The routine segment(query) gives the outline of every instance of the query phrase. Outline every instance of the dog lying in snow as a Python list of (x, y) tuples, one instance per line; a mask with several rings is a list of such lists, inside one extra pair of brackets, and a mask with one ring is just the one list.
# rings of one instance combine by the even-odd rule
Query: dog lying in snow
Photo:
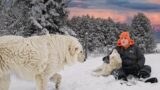
[(122, 61), (120, 56), (116, 49), (113, 49), (112, 53), (109, 55), (109, 63), (104, 63), (100, 66), (94, 70), (94, 75), (97, 76), (107, 76), (111, 74), (113, 70), (118, 69), (120, 69), (122, 66)]

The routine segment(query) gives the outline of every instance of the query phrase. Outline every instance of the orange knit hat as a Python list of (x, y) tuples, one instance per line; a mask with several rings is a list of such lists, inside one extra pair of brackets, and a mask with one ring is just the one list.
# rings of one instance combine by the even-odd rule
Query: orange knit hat
[(134, 44), (134, 40), (131, 39), (130, 36), (129, 32), (122, 32), (120, 35), (120, 37), (118, 41), (117, 42), (117, 46), (122, 46), (121, 43), (121, 39), (124, 38), (128, 39), (129, 43), (129, 45), (133, 45)]

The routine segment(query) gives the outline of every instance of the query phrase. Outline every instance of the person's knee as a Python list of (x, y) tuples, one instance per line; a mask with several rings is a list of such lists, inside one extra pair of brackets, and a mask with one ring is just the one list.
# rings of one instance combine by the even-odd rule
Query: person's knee
[(148, 65), (146, 65), (141, 69), (140, 70), (138, 73), (138, 77), (142, 78), (146, 78), (150, 77), (151, 71), (151, 67)]

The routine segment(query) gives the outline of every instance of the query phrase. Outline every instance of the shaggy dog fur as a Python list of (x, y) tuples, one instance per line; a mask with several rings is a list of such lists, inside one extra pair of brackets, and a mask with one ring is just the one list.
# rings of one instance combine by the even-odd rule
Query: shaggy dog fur
[(118, 69), (122, 67), (122, 61), (120, 56), (116, 49), (114, 49), (110, 55), (109, 58), (109, 63), (103, 63), (101, 66), (94, 70), (94, 75), (97, 76), (107, 76), (111, 74), (111, 73), (114, 69)]
[(85, 62), (85, 58), (82, 47), (79, 41), (75, 38), (71, 36), (59, 35), (46, 35), (42, 36), (33, 36), (28, 38), (24, 38), (20, 36), (6, 36), (0, 37), (0, 90), (9, 90), (10, 78), (10, 73), (14, 73), (18, 76), (24, 79), (31, 80), (35, 80), (36, 84), (36, 90), (47, 90), (47, 83), (50, 79), (52, 81), (54, 80), (56, 84), (56, 89), (59, 89), (59, 85), (61, 80), (61, 76), (56, 72), (59, 72), (62, 68), (63, 70), (64, 65), (72, 64), (77, 61), (81, 62)]

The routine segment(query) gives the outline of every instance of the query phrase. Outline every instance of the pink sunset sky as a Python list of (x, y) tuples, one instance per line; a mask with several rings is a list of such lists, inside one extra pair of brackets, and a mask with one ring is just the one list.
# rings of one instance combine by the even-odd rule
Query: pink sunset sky
[(70, 11), (69, 18), (73, 17), (74, 16), (78, 16), (87, 15), (93, 16), (97, 18), (103, 18), (108, 19), (106, 18), (111, 17), (114, 21), (119, 22), (131, 22), (132, 19), (134, 15), (135, 15), (139, 12), (141, 12), (145, 14), (150, 20), (153, 26), (154, 25), (160, 25), (160, 0), (71, 0), (69, 4), (69, 6), (68, 10)]

